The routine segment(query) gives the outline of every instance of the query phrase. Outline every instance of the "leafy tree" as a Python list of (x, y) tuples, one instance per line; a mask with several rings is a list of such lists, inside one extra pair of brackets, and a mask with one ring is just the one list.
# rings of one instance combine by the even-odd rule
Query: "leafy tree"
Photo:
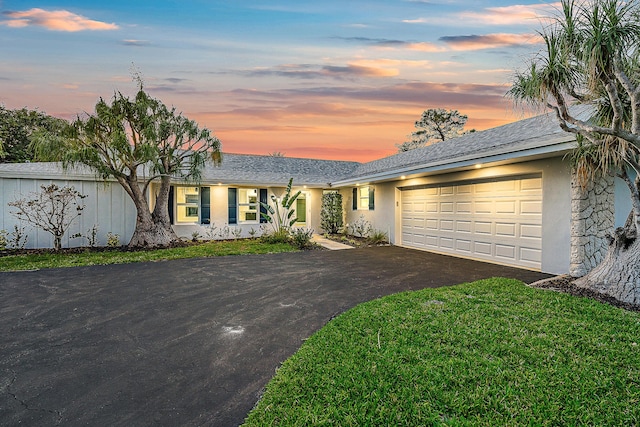
[(3, 106), (0, 106), (0, 162), (25, 162), (34, 160), (34, 153), (31, 144), (39, 135), (51, 133), (58, 135), (61, 133), (67, 123), (65, 120), (50, 116), (35, 110), (29, 110), (25, 108), (14, 110), (7, 109)]
[(54, 249), (59, 250), (62, 246), (62, 239), (73, 221), (80, 215), (85, 206), (82, 201), (87, 196), (82, 194), (73, 187), (65, 186), (61, 187), (53, 184), (47, 186), (41, 185), (41, 191), (32, 193), (28, 197), (9, 202), (8, 205), (16, 209), (13, 213), (17, 218), (24, 221), (53, 235), (54, 239)]
[[(129, 245), (149, 247), (170, 245), (180, 240), (170, 225), (168, 204), (171, 181), (176, 178), (186, 181), (197, 181), (208, 158), (216, 162), (221, 161), (220, 142), (208, 129), (200, 129), (197, 123), (176, 112), (175, 108), (169, 108), (160, 101), (149, 96), (143, 89), (142, 83), (134, 99), (130, 99), (119, 92), (115, 93), (110, 104), (101, 99), (97, 102), (94, 113), (85, 118), (78, 118), (68, 127), (64, 138), (40, 138), (36, 144), (36, 155), (40, 158), (62, 161), (64, 168), (80, 165), (88, 166), (104, 179), (115, 179), (132, 199), (137, 211), (136, 226)], [(151, 182), (158, 182), (155, 207), (150, 209), (148, 193)]]
[(321, 226), (324, 231), (331, 234), (336, 234), (341, 230), (344, 224), (343, 216), (342, 195), (337, 192), (330, 192), (323, 195), (321, 209)]
[(410, 141), (407, 141), (401, 144), (396, 144), (399, 152), (408, 151), (417, 148), (423, 147), (430, 144), (452, 138), (463, 133), (463, 129), (467, 121), (468, 116), (461, 114), (456, 110), (434, 109), (428, 109), (423, 112), (420, 119), (415, 122), (416, 131), (412, 132)]
[[(598, 266), (582, 278), (576, 281), (578, 285), (593, 288), (628, 302), (640, 303), (640, 242), (637, 238), (640, 221), (640, 10), (639, 0), (593, 0), (585, 1), (561, 0), (561, 13), (540, 32), (545, 44), (543, 50), (533, 58), (525, 71), (517, 74), (508, 94), (517, 101), (545, 107), (553, 111), (562, 129), (575, 135), (578, 142), (573, 158), (577, 174), (586, 182), (602, 174), (617, 174), (629, 187), (633, 208), (624, 227), (617, 229), (611, 239), (607, 254)], [(591, 107), (589, 119), (582, 117), (569, 105), (576, 101)]]

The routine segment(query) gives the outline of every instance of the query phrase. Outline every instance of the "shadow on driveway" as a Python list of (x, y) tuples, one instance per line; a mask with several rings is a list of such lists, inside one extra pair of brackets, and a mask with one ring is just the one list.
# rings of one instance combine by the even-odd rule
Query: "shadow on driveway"
[(396, 247), (380, 247), (345, 251), (318, 251), (282, 254), (242, 256), (44, 270), (34, 272), (0, 273), (0, 425), (190, 425), (235, 426), (242, 422), (278, 366), (298, 349), (304, 340), (334, 316), (362, 302), (397, 292), (456, 284), (494, 276), (513, 277), (529, 282), (550, 276), (534, 272)]

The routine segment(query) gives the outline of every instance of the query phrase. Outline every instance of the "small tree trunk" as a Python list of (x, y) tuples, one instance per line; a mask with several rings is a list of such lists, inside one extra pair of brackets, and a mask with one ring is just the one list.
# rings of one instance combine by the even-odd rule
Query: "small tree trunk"
[(615, 236), (611, 237), (608, 251), (601, 263), (587, 274), (573, 282), (578, 286), (594, 290), (601, 293), (609, 295), (621, 301), (633, 304), (640, 304), (640, 239), (636, 238), (635, 227), (628, 226), (619, 228), (615, 231)]

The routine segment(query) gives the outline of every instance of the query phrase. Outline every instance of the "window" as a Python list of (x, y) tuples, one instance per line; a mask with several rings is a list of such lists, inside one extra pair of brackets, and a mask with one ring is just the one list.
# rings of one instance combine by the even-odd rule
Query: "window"
[(199, 206), (200, 202), (199, 187), (176, 187), (176, 218), (178, 223), (194, 223), (199, 221)]
[(374, 210), (374, 188), (370, 186), (361, 186), (353, 189), (353, 210)]
[(246, 189), (240, 188), (238, 191), (238, 223), (253, 223), (259, 221), (259, 216), (258, 189)]

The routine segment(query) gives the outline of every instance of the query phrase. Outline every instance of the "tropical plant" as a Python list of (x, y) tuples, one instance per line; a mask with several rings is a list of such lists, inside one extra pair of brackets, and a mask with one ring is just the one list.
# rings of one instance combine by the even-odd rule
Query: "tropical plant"
[[(67, 128), (64, 137), (42, 137), (35, 142), (36, 155), (39, 159), (61, 161), (65, 168), (85, 164), (103, 179), (115, 179), (132, 199), (137, 211), (135, 230), (128, 245), (149, 247), (169, 245), (180, 240), (171, 226), (168, 207), (169, 193), (172, 179), (177, 177), (187, 181), (197, 181), (208, 158), (220, 162), (220, 141), (207, 129), (202, 129), (193, 121), (144, 92), (141, 81), (135, 99), (130, 99), (118, 91), (109, 104), (101, 98), (96, 105), (94, 113), (85, 118), (78, 117), (72, 125)], [(156, 182), (155, 207), (151, 210), (147, 196), (151, 182)]]
[(372, 230), (368, 238), (369, 243), (373, 245), (379, 245), (388, 243), (388, 236), (386, 232), (378, 230)]
[(26, 197), (7, 203), (16, 210), (11, 213), (22, 221), (52, 234), (54, 241), (54, 249), (59, 250), (62, 246), (62, 238), (74, 220), (80, 215), (85, 206), (82, 200), (88, 196), (82, 194), (73, 187), (66, 186), (60, 187), (55, 184), (46, 185), (41, 185), (41, 191), (31, 193)]
[(343, 227), (343, 206), (342, 195), (338, 192), (330, 192), (323, 194), (320, 217), (321, 221), (321, 226), (324, 231), (331, 234), (337, 234)]
[[(604, 174), (617, 174), (629, 187), (633, 208), (624, 227), (617, 229), (611, 238), (607, 254), (599, 265), (575, 283), (609, 294), (626, 302), (640, 302), (640, 242), (637, 238), (640, 223), (640, 0), (591, 0), (587, 1), (561, 0), (561, 14), (553, 18), (551, 24), (544, 27), (540, 34), (544, 42), (544, 49), (533, 57), (525, 71), (517, 73), (508, 95), (518, 102), (524, 102), (552, 110), (562, 129), (576, 136), (578, 147), (573, 157), (576, 174), (584, 183)], [(588, 118), (581, 117), (575, 109), (570, 108), (572, 101), (589, 106), (591, 113)]]
[(293, 225), (297, 220), (294, 207), (295, 203), (302, 191), (299, 191), (292, 195), (292, 190), (293, 178), (291, 178), (288, 183), (284, 196), (280, 199), (273, 195), (270, 196), (272, 204), (260, 202), (263, 212), (261, 212), (261, 217), (265, 219), (273, 228), (273, 232), (278, 233), (282, 232), (283, 230), (288, 232)]

